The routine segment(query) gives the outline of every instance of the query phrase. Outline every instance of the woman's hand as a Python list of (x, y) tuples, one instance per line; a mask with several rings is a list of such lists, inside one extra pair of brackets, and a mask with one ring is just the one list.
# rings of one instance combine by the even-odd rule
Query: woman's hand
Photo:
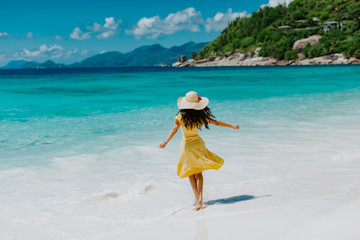
[(239, 130), (240, 126), (236, 124), (231, 124), (222, 122), (217, 120), (211, 119), (210, 118), (209, 123), (217, 126), (231, 128), (237, 130)]
[(239, 130), (240, 126), (236, 124), (237, 125), (233, 124), (235, 125), (232, 125), (232, 128), (236, 130)]
[(171, 130), (168, 136), (165, 141), (162, 142), (159, 146), (159, 148), (165, 148), (167, 144), (172, 138), (176, 133), (178, 130), (180, 126), (180, 124), (177, 120), (177, 123), (176, 121), (172, 130)]
[(165, 148), (167, 144), (163, 142), (163, 144), (162, 142), (159, 146), (159, 148)]

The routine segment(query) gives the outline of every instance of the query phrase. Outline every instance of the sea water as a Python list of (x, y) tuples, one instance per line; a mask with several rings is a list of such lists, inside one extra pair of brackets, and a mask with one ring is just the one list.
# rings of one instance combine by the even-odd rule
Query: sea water
[[(360, 66), (290, 66), (284, 67), (158, 68), (0, 70), (0, 239), (106, 239), (107, 233), (116, 232), (118, 236), (132, 228), (157, 223), (241, 212), (257, 211), (315, 199), (326, 199), (331, 207), (356, 197), (350, 194), (360, 183)], [(240, 131), (212, 126), (210, 131), (203, 129), (200, 133), (209, 149), (225, 159), (225, 165), (218, 171), (211, 170), (204, 172), (205, 185), (203, 193), (208, 206), (197, 215), (191, 208), (194, 199), (188, 179), (178, 179), (176, 172), (181, 135), (179, 131), (164, 150), (157, 147), (165, 139), (173, 125), (177, 111), (176, 100), (191, 89), (210, 99), (209, 107), (218, 120), (240, 125)]]

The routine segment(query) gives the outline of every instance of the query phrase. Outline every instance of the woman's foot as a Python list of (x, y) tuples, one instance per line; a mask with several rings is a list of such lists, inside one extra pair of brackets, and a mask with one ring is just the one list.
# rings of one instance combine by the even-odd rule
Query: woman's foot
[(198, 203), (198, 199), (196, 199), (196, 200), (193, 204), (193, 206), (196, 206)]
[(198, 211), (202, 208), (203, 204), (202, 199), (201, 199), (197, 202), (195, 210)]

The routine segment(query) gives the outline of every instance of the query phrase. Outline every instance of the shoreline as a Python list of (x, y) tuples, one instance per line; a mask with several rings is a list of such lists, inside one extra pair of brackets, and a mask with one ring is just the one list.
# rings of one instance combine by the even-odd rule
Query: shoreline
[(334, 54), (308, 59), (284, 60), (277, 60), (273, 58), (259, 56), (259, 51), (258, 49), (252, 57), (249, 52), (245, 53), (237, 52), (234, 54), (208, 58), (199, 60), (195, 60), (191, 59), (183, 62), (177, 62), (172, 65), (172, 67), (209, 67), (242, 66), (301, 66), (324, 65), (356, 65), (360, 64), (360, 59), (354, 58), (345, 58), (343, 54)]

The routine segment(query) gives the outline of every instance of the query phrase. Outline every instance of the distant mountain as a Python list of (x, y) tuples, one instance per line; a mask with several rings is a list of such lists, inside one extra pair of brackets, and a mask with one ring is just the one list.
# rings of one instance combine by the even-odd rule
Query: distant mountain
[(56, 63), (50, 60), (45, 61), (44, 63), (38, 64), (37, 68), (62, 68), (67, 67), (65, 66), (67, 65), (63, 64)]
[(40, 63), (38, 63), (34, 61), (28, 61), (26, 62), (19, 67), (19, 68), (24, 69), (32, 68), (36, 68), (36, 66)]
[(27, 61), (23, 60), (13, 60), (15, 61), (10, 61), (7, 65), (0, 67), (0, 68), (9, 69), (17, 69), (19, 68), (23, 65), (27, 63)]
[(67, 66), (63, 64), (58, 64), (50, 60), (48, 60), (43, 63), (38, 63), (33, 61), (24, 63), (24, 64), (19, 67), (23, 69), (36, 68), (63, 68)]
[(90, 57), (85, 59), (79, 63), (74, 63), (69, 65), (69, 67), (96, 67), (110, 67), (114, 66), (123, 65), (124, 64), (124, 60), (122, 58), (123, 54), (119, 52), (111, 51), (113, 52), (107, 52)]
[(178, 57), (185, 55), (189, 58), (192, 51), (199, 51), (208, 44), (207, 42), (199, 43), (189, 42), (185, 44), (180, 46), (175, 46), (170, 48), (166, 48), (158, 44), (143, 46), (139, 47), (132, 51), (124, 54), (115, 51), (111, 52), (107, 52), (100, 54), (87, 58), (80, 62), (69, 65), (68, 67), (109, 67), (132, 66), (147, 66), (166, 65), (170, 65), (177, 61)]
[(168, 49), (164, 47), (159, 44), (155, 44), (153, 45), (143, 46), (136, 49), (131, 52), (124, 54), (125, 66), (151, 66), (164, 64), (167, 65), (170, 57), (171, 58), (173, 54), (173, 53), (168, 52)]
[(127, 53), (123, 53), (115, 51), (101, 53), (85, 59), (80, 62), (71, 64), (70, 65), (58, 64), (50, 60), (40, 63), (33, 61), (18, 60), (9, 62), (6, 66), (0, 67), (3, 68), (21, 69), (44, 68), (81, 68), (104, 67), (138, 66), (151, 66), (170, 65), (177, 61), (177, 60), (181, 55), (185, 55), (189, 58), (192, 51), (198, 52), (209, 43), (207, 42), (197, 43), (193, 42), (189, 42), (180, 46), (174, 46), (170, 48), (166, 48), (158, 44), (142, 46), (133, 50), (133, 51)]

